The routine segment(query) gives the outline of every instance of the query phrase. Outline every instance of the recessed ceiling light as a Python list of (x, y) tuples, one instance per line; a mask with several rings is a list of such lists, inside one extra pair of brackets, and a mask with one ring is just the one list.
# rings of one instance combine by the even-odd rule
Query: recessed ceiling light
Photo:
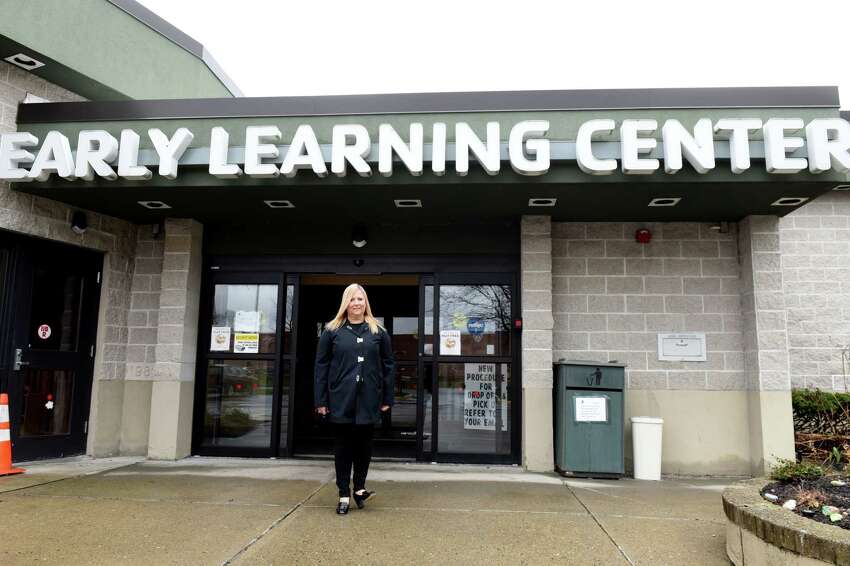
[(838, 185), (833, 188), (834, 191), (846, 191), (850, 190), (850, 185)]
[(422, 203), (420, 199), (399, 199), (394, 201), (396, 208), (422, 208)]
[(276, 209), (281, 208), (294, 208), (295, 206), (291, 201), (287, 200), (265, 200), (264, 202), (268, 207)]
[(4, 60), (16, 66), (25, 70), (30, 71), (44, 66), (44, 63), (29, 56), (23, 53), (19, 53), (4, 58)]
[(681, 197), (663, 197), (661, 198), (655, 198), (650, 201), (648, 205), (650, 207), (670, 207), (675, 206), (681, 201)]
[(784, 197), (777, 200), (770, 205), (773, 206), (797, 206), (804, 203), (810, 199), (807, 197)]
[(138, 204), (146, 208), (151, 209), (170, 209), (171, 206), (161, 201), (138, 201)]
[(528, 202), (528, 207), (552, 207), (556, 205), (557, 199), (555, 198), (531, 198)]

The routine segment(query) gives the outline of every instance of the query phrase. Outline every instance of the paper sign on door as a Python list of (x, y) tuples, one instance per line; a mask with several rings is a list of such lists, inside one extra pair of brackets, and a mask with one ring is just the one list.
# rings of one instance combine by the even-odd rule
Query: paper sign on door
[(440, 330), (440, 355), (450, 356), (448, 355), (461, 356), (461, 330)]
[(234, 332), (258, 333), (260, 329), (260, 315), (259, 311), (236, 311), (234, 319)]
[(231, 331), (230, 327), (212, 327), (210, 347), (210, 351), (230, 351)]
[(234, 352), (239, 353), (258, 353), (259, 349), (259, 333), (234, 333)]

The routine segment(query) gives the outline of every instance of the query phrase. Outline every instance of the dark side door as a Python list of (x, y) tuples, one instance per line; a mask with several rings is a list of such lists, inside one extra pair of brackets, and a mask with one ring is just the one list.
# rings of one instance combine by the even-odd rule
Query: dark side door
[(70, 246), (39, 241), (35, 239), (3, 234), (0, 238), (0, 251), (3, 287), (0, 308), (3, 323), (2, 336), (3, 351), (0, 357), (1, 389), (9, 393), (13, 460), (18, 461), (67, 456), (85, 452), (91, 391), (102, 261), (101, 254)]

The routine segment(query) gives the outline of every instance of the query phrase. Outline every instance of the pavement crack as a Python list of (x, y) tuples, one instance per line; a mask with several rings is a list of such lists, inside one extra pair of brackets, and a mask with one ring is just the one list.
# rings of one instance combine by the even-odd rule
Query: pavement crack
[(599, 519), (590, 509), (578, 496), (572, 488), (565, 482), (564, 485), (572, 495), (585, 510), (617, 549), (623, 557), (631, 566), (635, 566), (635, 562), (630, 558), (623, 547), (616, 541), (612, 535), (606, 528)]
[(329, 484), (331, 480), (327, 480), (280, 517), (273, 522), (261, 533), (251, 540), (232, 556), (223, 562), (221, 566), (226, 566), (233, 563), (233, 561), (243, 554), (252, 546), (258, 542), (266, 535), (289, 517), (296, 511), (307, 503), (311, 499), (322, 489)]
[(93, 472), (86, 472), (70, 475), (52, 480), (11, 489), (0, 491), (0, 496), (8, 494), (20, 492), (34, 488), (53, 484), (72, 479), (76, 479), (82, 477), (101, 475), (113, 471), (134, 465), (138, 462), (131, 462), (126, 464)]

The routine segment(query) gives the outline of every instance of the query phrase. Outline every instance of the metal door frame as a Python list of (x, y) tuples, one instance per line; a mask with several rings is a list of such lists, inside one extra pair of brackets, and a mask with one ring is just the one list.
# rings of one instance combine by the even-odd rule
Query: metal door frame
[[(192, 454), (215, 456), (236, 456), (275, 457), (279, 455), (281, 416), (280, 404), (281, 396), (285, 344), (283, 339), (286, 309), (287, 280), (285, 273), (260, 273), (248, 271), (240, 272), (213, 272), (203, 283), (201, 293), (196, 372), (193, 419)], [(258, 360), (273, 362), (272, 425), (268, 447), (228, 447), (203, 445), (208, 361), (216, 359), (229, 360)], [(209, 331), (212, 323), (215, 289), (216, 285), (278, 285), (277, 300), (276, 352), (269, 354), (235, 354), (231, 352), (210, 352), (209, 347)]]
[[(437, 462), (460, 463), (488, 463), (519, 464), (521, 455), (522, 392), (521, 349), (521, 329), (511, 327), (511, 355), (502, 357), (443, 356), (439, 354), (440, 287), (444, 285), (469, 285), (480, 284), (511, 285), (511, 320), (520, 320), (521, 307), (520, 303), (518, 273), (463, 273), (453, 272), (436, 275), (434, 287), (434, 354), (430, 362), (432, 367), (432, 459)], [(509, 455), (487, 454), (475, 454), (440, 452), (439, 447), (439, 388), (438, 367), (439, 363), (510, 363), (512, 382), (510, 393), (512, 406), (510, 423), (511, 451)]]
[[(290, 404), (286, 451), (279, 448), (280, 417), (280, 393), (274, 395), (272, 444), (268, 449), (201, 447), (206, 376), (208, 337), (212, 314), (212, 304), (215, 282), (230, 281), (231, 277), (277, 278), (279, 287), (278, 312), (278, 342), (281, 346), (276, 358), (277, 391), (286, 363), (290, 366), (289, 403), (295, 402), (295, 386), (298, 316), (301, 276), (319, 274), (356, 275), (415, 274), (419, 276), (419, 328), (420, 334), (417, 370), (417, 430), (416, 461), (431, 461), (477, 463), (519, 463), (521, 451), (521, 343), (518, 329), (512, 332), (512, 356), (488, 361), (511, 364), (512, 382), (511, 455), (439, 454), (437, 421), (439, 416), (437, 366), (438, 362), (457, 362), (466, 358), (424, 356), (425, 288), (430, 284), (434, 290), (434, 353), (439, 354), (439, 284), (510, 284), (512, 291), (512, 317), (518, 320), (520, 311), (519, 274), (519, 257), (515, 255), (485, 256), (363, 256), (210, 256), (205, 259), (200, 318), (193, 432), (193, 454), (212, 455), (287, 457), (292, 455), (294, 432), (294, 410)], [(432, 424), (432, 452), (424, 452), (424, 435), (425, 367), (431, 364)], [(293, 285), (292, 349), (285, 351), (282, 334), (287, 285)]]

